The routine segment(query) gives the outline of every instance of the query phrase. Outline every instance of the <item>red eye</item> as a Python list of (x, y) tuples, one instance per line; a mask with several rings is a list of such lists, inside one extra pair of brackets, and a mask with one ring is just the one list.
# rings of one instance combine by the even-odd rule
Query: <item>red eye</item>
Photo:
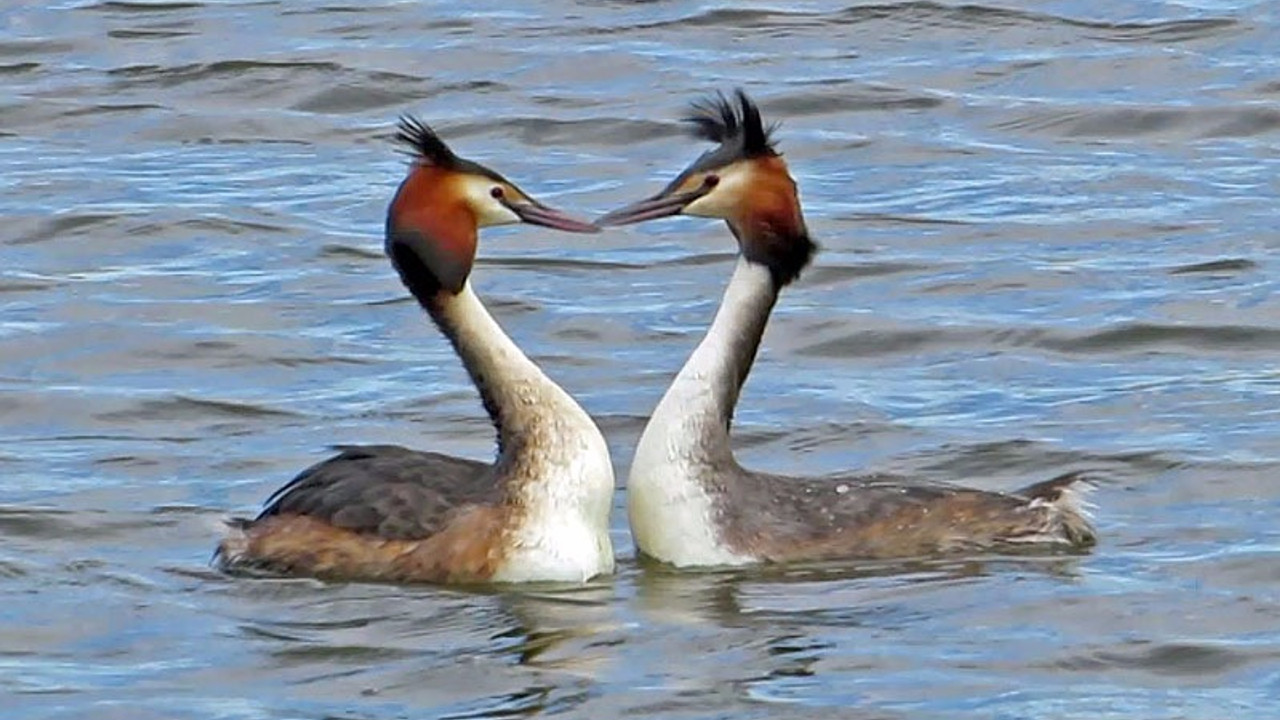
[(498, 186), (496, 186), (491, 189), (490, 193), (492, 198), (498, 199), (502, 199), (504, 196), (504, 189)]
[(713, 188), (717, 186), (720, 180), (718, 176), (713, 174), (710, 174), (704, 177), (703, 185), (707, 188)]

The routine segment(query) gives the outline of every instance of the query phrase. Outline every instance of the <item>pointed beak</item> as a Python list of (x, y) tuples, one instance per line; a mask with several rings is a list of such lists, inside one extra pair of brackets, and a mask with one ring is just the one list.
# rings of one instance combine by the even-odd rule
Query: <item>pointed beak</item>
[(523, 222), (568, 232), (589, 233), (600, 233), (600, 228), (595, 224), (576, 219), (560, 211), (535, 202), (503, 202), (506, 206), (520, 218)]
[(595, 224), (602, 226), (631, 224), (680, 214), (687, 205), (706, 194), (705, 188), (699, 190), (668, 194), (666, 191), (650, 198), (614, 210), (596, 219)]

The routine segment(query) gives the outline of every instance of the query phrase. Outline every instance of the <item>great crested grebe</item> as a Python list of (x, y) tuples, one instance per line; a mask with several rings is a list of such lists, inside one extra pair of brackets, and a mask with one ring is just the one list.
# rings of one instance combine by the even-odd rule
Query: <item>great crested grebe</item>
[(696, 104), (687, 118), (697, 136), (719, 145), (700, 157), (657, 195), (599, 217), (598, 225), (620, 225), (680, 214), (725, 219), (741, 252), (719, 308), (708, 331), (653, 412), (637, 446), (627, 485), (629, 520), (639, 552), (675, 566), (704, 566), (844, 558), (880, 558), (917, 556), (949, 551), (1039, 544), (1075, 549), (1091, 546), (1097, 540), (1079, 498), (1079, 475), (1065, 475), (1007, 494), (873, 475), (850, 474), (815, 478), (788, 477), (745, 470), (734, 460), (729, 433), (733, 412), (780, 290), (795, 279), (817, 251), (806, 230), (795, 183), (752, 101), (738, 89), (735, 103), (722, 95)]
[(547, 581), (583, 581), (615, 567), (608, 525), (614, 489), (613, 471), (605, 440), (591, 417), (516, 346), (487, 311), (469, 284), (480, 227), (524, 222), (571, 232), (595, 232), (599, 229), (539, 203), (494, 171), (456, 156), (427, 125), (408, 117), (401, 119), (396, 140), (409, 147), (414, 159), (387, 212), (385, 250), (405, 285), (452, 344), (476, 386), (497, 433), (497, 458), (494, 464), (386, 445), (346, 447), (336, 456), (312, 466), (274, 493), (257, 519), (236, 521), (215, 554), (225, 567), (246, 567), (339, 579), (451, 583)]

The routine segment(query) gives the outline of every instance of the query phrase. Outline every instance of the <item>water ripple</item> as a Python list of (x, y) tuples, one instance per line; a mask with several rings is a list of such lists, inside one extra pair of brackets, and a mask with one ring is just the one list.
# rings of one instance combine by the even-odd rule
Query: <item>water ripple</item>
[[(1272, 714), (1280, 655), (1277, 409), (1280, 312), (1274, 266), (1280, 83), (1276, 19), (1261, 3), (818, 3), (521, 3), (89, 2), (24, 6), (0, 23), (0, 210), (6, 219), (0, 280), (0, 601), (0, 688), (8, 720), (66, 717), (644, 717), (930, 718), (1127, 716), (1185, 720)], [(388, 442), (490, 459), (494, 433), (465, 371), (382, 254), (383, 217), (406, 163), (388, 142), (400, 113), (422, 116), (461, 154), (492, 167), (553, 204), (594, 213), (654, 192), (704, 149), (678, 122), (691, 99), (742, 85), (758, 100), (800, 185), (808, 227), (824, 250), (779, 300), (734, 420), (737, 451), (747, 466), (815, 476), (862, 468), (1005, 491), (1070, 470), (1090, 474), (1101, 545), (1083, 556), (953, 558), (681, 573), (635, 557), (620, 486), (611, 528), (619, 572), (576, 590), (407, 587), (226, 575), (207, 564), (225, 516), (252, 514), (271, 490), (342, 443)], [(597, 419), (609, 441), (621, 487), (644, 422), (714, 314), (737, 250), (723, 222), (678, 218), (581, 237), (518, 226), (484, 233), (472, 284), (506, 330)]]

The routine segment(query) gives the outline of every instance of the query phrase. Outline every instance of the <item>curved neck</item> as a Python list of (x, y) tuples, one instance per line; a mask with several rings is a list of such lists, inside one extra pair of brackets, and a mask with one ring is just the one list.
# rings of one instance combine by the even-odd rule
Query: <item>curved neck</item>
[(679, 447), (684, 457), (704, 463), (720, 463), (732, 460), (729, 431), (735, 406), (753, 363), (770, 314), (778, 296), (778, 289), (767, 267), (739, 257), (715, 317), (707, 333), (681, 370), (653, 413), (645, 432), (666, 433), (666, 445), (670, 448)]
[(468, 280), (456, 295), (440, 292), (424, 305), (439, 328), (450, 340), (476, 387), (498, 435), (499, 473), (536, 451), (540, 460), (548, 460), (549, 451), (563, 443), (544, 436), (551, 433), (578, 430), (585, 425), (594, 428), (594, 424), (584, 410), (528, 357), (502, 329), (473, 291)]

